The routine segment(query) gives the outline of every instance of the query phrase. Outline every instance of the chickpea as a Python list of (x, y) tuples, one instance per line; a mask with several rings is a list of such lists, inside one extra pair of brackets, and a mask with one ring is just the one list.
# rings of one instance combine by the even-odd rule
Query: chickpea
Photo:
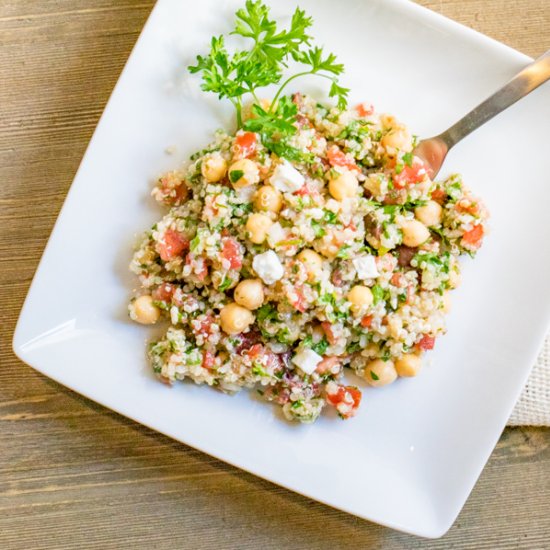
[(392, 115), (384, 113), (380, 115), (380, 121), (383, 128), (390, 129), (398, 125), (397, 119)]
[(403, 244), (409, 247), (418, 247), (430, 238), (430, 233), (428, 229), (424, 224), (417, 220), (408, 220), (403, 223), (401, 227), (403, 234)]
[(368, 384), (375, 387), (383, 386), (391, 383), (395, 381), (397, 377), (397, 373), (394, 364), (391, 360), (385, 361), (379, 359), (375, 359), (367, 364), (363, 375)]
[(415, 210), (415, 216), (420, 222), (429, 227), (436, 226), (441, 223), (442, 213), (442, 209), (441, 205), (434, 201), (430, 199), (425, 205), (417, 207)]
[(213, 153), (202, 161), (201, 168), (201, 173), (207, 181), (213, 183), (218, 182), (227, 174), (227, 161), (218, 153)]
[(258, 183), (260, 179), (259, 169), (255, 162), (246, 158), (235, 161), (229, 168), (229, 178), (234, 188), (237, 189)]
[(415, 354), (405, 354), (395, 361), (395, 369), (398, 375), (402, 377), (409, 377), (416, 376), (420, 370), (422, 365), (421, 357)]
[(223, 308), (220, 313), (220, 322), (222, 330), (228, 334), (231, 335), (239, 334), (248, 328), (254, 321), (254, 316), (251, 311), (235, 303), (230, 303)]
[(373, 303), (373, 295), (371, 289), (365, 286), (359, 285), (355, 285), (348, 293), (347, 298), (351, 303), (351, 309), (353, 314), (357, 316), (362, 315), (367, 308)]
[(144, 324), (153, 324), (157, 322), (160, 317), (161, 312), (159, 308), (154, 305), (152, 296), (148, 295), (144, 295), (137, 298), (133, 303), (133, 314), (132, 318), (139, 323)]
[(251, 241), (256, 244), (260, 244), (266, 240), (268, 229), (272, 226), (273, 222), (266, 214), (254, 213), (249, 216), (245, 226), (247, 230)]
[(262, 282), (258, 279), (245, 279), (238, 284), (234, 291), (234, 298), (236, 303), (250, 310), (258, 309), (263, 304), (264, 298), (264, 292)]
[(449, 291), (445, 291), (443, 295), (443, 312), (448, 314), (451, 310), (452, 304), (450, 293)]
[(341, 201), (347, 198), (354, 197), (357, 193), (359, 185), (357, 177), (349, 170), (339, 174), (334, 178), (329, 181), (328, 189), (332, 197), (339, 201)]
[(254, 204), (257, 210), (259, 210), (277, 213), (281, 210), (283, 201), (282, 200), (282, 193), (270, 185), (263, 185), (256, 193), (254, 199)]
[(308, 278), (309, 282), (314, 282), (318, 279), (323, 267), (323, 261), (320, 255), (314, 251), (309, 249), (304, 249), (297, 255), (297, 259), (304, 264)]
[(383, 136), (381, 140), (381, 145), (385, 148), (387, 153), (393, 156), (397, 153), (397, 150), (404, 151), (412, 151), (412, 138), (406, 127), (397, 125), (390, 132)]

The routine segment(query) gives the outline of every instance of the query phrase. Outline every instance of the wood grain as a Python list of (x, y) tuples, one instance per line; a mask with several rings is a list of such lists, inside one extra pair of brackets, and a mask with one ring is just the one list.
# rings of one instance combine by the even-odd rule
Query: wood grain
[[(258, 479), (112, 413), (42, 377), (16, 359), (11, 350), (11, 338), (18, 313), (50, 231), (101, 112), (154, 2), (142, 0), (1, 0), (0, 11), (0, 305), (0, 549), (67, 548), (310, 548), (318, 549), (343, 547), (397, 549), (550, 548), (550, 431), (524, 428), (506, 430), (456, 524), (442, 540), (429, 542), (385, 529), (329, 508)], [(550, 47), (550, 0), (439, 0), (419, 2), (534, 56)]]

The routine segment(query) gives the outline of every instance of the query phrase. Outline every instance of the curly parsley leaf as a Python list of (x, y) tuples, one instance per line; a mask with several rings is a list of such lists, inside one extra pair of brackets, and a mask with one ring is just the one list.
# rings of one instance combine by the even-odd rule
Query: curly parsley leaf
[[(245, 6), (237, 11), (235, 27), (231, 34), (240, 36), (253, 42), (250, 48), (229, 53), (226, 47), (223, 36), (212, 37), (210, 53), (204, 56), (198, 55), (196, 64), (189, 67), (189, 71), (193, 74), (201, 73), (202, 79), (201, 88), (205, 91), (216, 93), (220, 99), (227, 98), (233, 103), (237, 111), (237, 122), (239, 127), (243, 127), (242, 114), (243, 96), (250, 93), (257, 102), (256, 89), (273, 84), (280, 84), (284, 70), (291, 58), (307, 66), (308, 70), (292, 76), (283, 83), (275, 95), (274, 105), (278, 105), (278, 100), (284, 87), (296, 77), (311, 74), (317, 74), (332, 81), (329, 96), (337, 98), (339, 108), (345, 108), (348, 90), (338, 84), (337, 78), (343, 71), (343, 65), (337, 62), (333, 53), (324, 56), (322, 48), (311, 46), (312, 37), (307, 33), (313, 22), (302, 9), (297, 8), (293, 14), (289, 29), (279, 29), (276, 22), (269, 17), (269, 8), (259, 0), (247, 0)], [(288, 117), (276, 112), (277, 123), (273, 131), (290, 133)], [(265, 113), (256, 112), (263, 120), (263, 128), (268, 129)], [(279, 110), (274, 107), (269, 112)], [(275, 139), (275, 143), (285, 143)]]
[(253, 39), (255, 44), (251, 54), (263, 58), (266, 62), (274, 65), (278, 62), (284, 65), (287, 57), (297, 51), (304, 44), (309, 45), (311, 38), (306, 31), (312, 24), (312, 18), (306, 16), (305, 12), (297, 8), (292, 17), (290, 29), (277, 32), (277, 23), (269, 19), (269, 8), (260, 1), (247, 0), (245, 8), (240, 9), (236, 12), (237, 20), (235, 29), (232, 33)]

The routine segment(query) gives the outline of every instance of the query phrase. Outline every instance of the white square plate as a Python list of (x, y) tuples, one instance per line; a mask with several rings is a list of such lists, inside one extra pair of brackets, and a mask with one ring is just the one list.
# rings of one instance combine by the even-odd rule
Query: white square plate
[[(156, 381), (145, 361), (144, 347), (152, 332), (127, 320), (126, 304), (136, 280), (127, 271), (134, 236), (161, 215), (149, 197), (151, 181), (159, 172), (174, 167), (209, 141), (215, 129), (230, 122), (231, 110), (189, 84), (184, 68), (197, 53), (206, 51), (210, 37), (230, 30), (235, 9), (244, 2), (159, 0), (124, 70), (87, 151), (51, 237), (26, 300), (14, 338), (14, 348), (19, 357), (44, 374), (74, 390), (141, 423), (261, 477), (345, 511), (394, 528), (429, 537), (441, 536), (453, 523), (495, 445), (523, 385), (550, 320), (550, 245), (547, 122), (550, 118), (550, 90), (547, 84), (455, 147), (443, 172), (460, 171), (471, 188), (485, 199), (492, 213), (491, 232), (476, 262), (464, 265), (464, 284), (456, 293), (447, 336), (439, 340), (429, 365), (418, 379), (399, 381), (383, 390), (365, 390), (364, 404), (357, 418), (346, 422), (325, 418), (312, 425), (290, 425), (276, 418), (271, 407), (253, 400), (246, 392), (232, 397), (185, 383), (170, 389)], [(315, 18), (314, 35), (347, 66), (344, 83), (353, 89), (352, 101), (368, 100), (380, 110), (394, 113), (422, 137), (441, 131), (498, 87), (529, 61), (525, 56), (404, 0), (305, 0), (300, 3)], [(292, 0), (272, 2), (274, 16), (286, 21), (295, 4)], [(167, 157), (165, 147), (176, 144), (176, 154)], [(318, 83), (307, 81), (302, 88), (311, 92)]]

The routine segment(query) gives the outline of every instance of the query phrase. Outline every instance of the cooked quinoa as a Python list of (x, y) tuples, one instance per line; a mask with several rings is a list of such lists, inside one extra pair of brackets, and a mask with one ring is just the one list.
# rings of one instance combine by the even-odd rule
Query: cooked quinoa
[(487, 210), (456, 174), (441, 182), (431, 181), (420, 159), (411, 154), (416, 141), (405, 126), (389, 115), (377, 114), (366, 103), (347, 110), (324, 106), (301, 94), (291, 96), (298, 108), (297, 131), (291, 138), (288, 159), (267, 150), (258, 134), (241, 130), (234, 135), (218, 132), (213, 143), (193, 156), (185, 167), (162, 176), (151, 193), (169, 212), (145, 234), (131, 262), (131, 270), (139, 276), (142, 291), (128, 306), (131, 319), (146, 324), (164, 320), (170, 325), (164, 336), (150, 345), (148, 353), (154, 372), (166, 383), (187, 379), (232, 393), (244, 388), (256, 389), (266, 400), (280, 404), (286, 419), (312, 423), (328, 404), (344, 419), (354, 415), (361, 401), (361, 390), (345, 383), (346, 368), (353, 370), (369, 386), (384, 386), (400, 376), (415, 376), (420, 369), (423, 355), (445, 331), (445, 316), (450, 306), (449, 294), (460, 282), (460, 255), (476, 255), (486, 231)]

